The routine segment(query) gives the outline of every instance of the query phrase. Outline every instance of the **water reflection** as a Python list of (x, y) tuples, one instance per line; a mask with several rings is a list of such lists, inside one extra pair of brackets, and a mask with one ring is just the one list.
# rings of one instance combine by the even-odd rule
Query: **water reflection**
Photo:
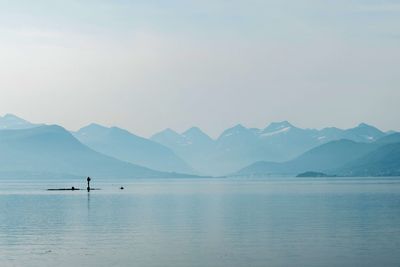
[(90, 207), (90, 192), (87, 192), (87, 207), (88, 213), (89, 215)]
[[(40, 189), (44, 184), (18, 190), (11, 194), (0, 190), (0, 258), (1, 266), (90, 266), (322, 266), (399, 266), (400, 259), (400, 180), (370, 180), (366, 181), (348, 180), (325, 181), (321, 180), (273, 181), (232, 181), (226, 180), (212, 181), (169, 180), (165, 181), (137, 181), (121, 191), (115, 184), (101, 183), (102, 191), (78, 191), (66, 193), (48, 193)], [(19, 188), (16, 184), (9, 183), (9, 188)]]

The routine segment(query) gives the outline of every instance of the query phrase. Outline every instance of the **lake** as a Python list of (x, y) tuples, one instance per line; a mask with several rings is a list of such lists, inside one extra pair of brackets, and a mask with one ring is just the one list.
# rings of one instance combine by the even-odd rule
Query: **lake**
[[(48, 192), (44, 189), (75, 186), (85, 188), (85, 180), (79, 181), (0, 181), (0, 266), (161, 266), (166, 267), (211, 266), (308, 266), (400, 266), (400, 178), (269, 178), (265, 179), (191, 179), (143, 180), (108, 182), (92, 180), (93, 187), (100, 187), (101, 191)], [(118, 190), (121, 185), (126, 190)]]

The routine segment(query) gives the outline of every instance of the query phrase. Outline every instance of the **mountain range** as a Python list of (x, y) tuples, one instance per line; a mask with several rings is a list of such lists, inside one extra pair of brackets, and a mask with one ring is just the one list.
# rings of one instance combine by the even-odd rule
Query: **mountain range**
[(98, 178), (128, 178), (153, 177), (157, 178), (182, 176), (180, 174), (160, 172), (134, 164), (122, 161), (107, 155), (102, 154), (93, 150), (79, 142), (72, 134), (61, 127), (56, 125), (45, 125), (32, 128), (17, 130), (0, 130), (0, 177), (14, 177), (19, 175), (48, 177), (55, 176), (94, 176)]
[(320, 172), (342, 176), (389, 176), (400, 175), (400, 133), (394, 133), (371, 143), (362, 143), (344, 139), (327, 143), (312, 149), (292, 160), (280, 163), (276, 162), (268, 162), (262, 161), (254, 163), (244, 168), (233, 174), (235, 176), (260, 176), (283, 175), (294, 175), (305, 172)]
[(73, 134), (81, 143), (97, 151), (124, 161), (161, 171), (171, 172), (194, 173), (194, 171), (185, 161), (180, 158), (170, 149), (160, 144), (133, 134), (123, 129), (116, 127), (106, 127), (96, 124), (91, 124), (82, 128)]
[[(396, 173), (398, 165), (396, 143), (400, 141), (397, 132), (384, 132), (373, 126), (362, 123), (351, 129), (341, 129), (333, 127), (321, 129), (304, 129), (297, 127), (286, 121), (272, 123), (264, 128), (247, 128), (240, 124), (226, 130), (217, 138), (213, 139), (196, 126), (181, 133), (168, 129), (155, 134), (149, 139), (138, 136), (124, 129), (116, 127), (107, 127), (93, 123), (75, 132), (70, 132), (59, 126), (54, 125), (34, 124), (11, 114), (0, 117), (0, 174), (9, 175), (17, 173), (51, 173), (51, 175), (97, 175), (101, 177), (167, 177), (178, 176), (205, 175), (225, 175), (230, 174), (242, 176), (255, 175), (295, 175), (304, 171), (327, 172), (340, 175), (386, 175)], [(387, 166), (387, 171), (382, 170)]]
[(213, 140), (198, 128), (193, 128), (181, 134), (169, 129), (163, 131), (152, 136), (151, 140), (158, 142), (170, 148), (179, 156), (184, 159), (195, 169), (203, 173), (218, 175), (222, 175), (233, 172), (243, 167), (258, 161), (263, 161), (284, 162), (295, 158), (307, 151), (320, 145), (337, 140), (345, 139), (357, 142), (370, 143), (382, 138), (388, 134), (372, 126), (362, 123), (353, 128), (345, 130), (333, 127), (325, 128), (321, 130), (313, 129), (304, 129), (294, 126), (287, 121), (271, 123), (263, 129), (253, 128), (247, 128), (239, 124), (224, 131), (217, 139)]

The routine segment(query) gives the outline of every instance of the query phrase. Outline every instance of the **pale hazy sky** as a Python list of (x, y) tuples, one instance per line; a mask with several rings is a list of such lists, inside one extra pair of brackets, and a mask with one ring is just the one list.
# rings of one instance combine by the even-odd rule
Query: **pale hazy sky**
[(195, 124), (214, 136), (223, 129), (241, 123), (250, 127), (263, 127), (271, 121), (288, 120), (299, 126), (320, 128), (327, 126), (350, 127), (361, 122), (373, 124), (385, 130), (400, 130), (400, 1), (370, 0), (258, 0), (227, 1), (210, 0), (128, 1), (54, 0), (0, 1), (0, 114), (12, 113), (34, 122), (57, 123), (74, 130), (91, 122), (124, 127), (138, 134), (146, 136), (167, 127), (181, 131)]

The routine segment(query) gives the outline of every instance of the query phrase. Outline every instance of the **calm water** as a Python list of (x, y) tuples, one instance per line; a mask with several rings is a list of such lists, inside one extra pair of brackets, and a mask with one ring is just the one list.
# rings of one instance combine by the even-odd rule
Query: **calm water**
[[(0, 266), (9, 266), (134, 266), (286, 266), (400, 266), (400, 178), (390, 179), (278, 179), (263, 180), (140, 180), (132, 182), (94, 183), (95, 187), (101, 187), (103, 191), (84, 192), (48, 192), (42, 189), (50, 187), (79, 186), (79, 182), (24, 182), (0, 181)], [(124, 191), (117, 190), (122, 185), (126, 187)]]

